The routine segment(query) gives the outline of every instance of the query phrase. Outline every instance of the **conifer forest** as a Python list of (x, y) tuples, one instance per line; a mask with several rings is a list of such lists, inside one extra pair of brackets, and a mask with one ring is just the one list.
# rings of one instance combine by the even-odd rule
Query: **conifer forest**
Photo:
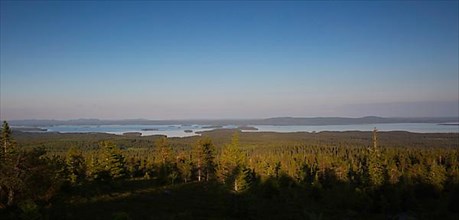
[(181, 138), (168, 138), (161, 136), (136, 137), (104, 134), (57, 134), (13, 132), (4, 121), (1, 136), (0, 187), (0, 219), (436, 219), (459, 219), (459, 136), (455, 133), (438, 133), (426, 134), (402, 132), (351, 132), (248, 133), (235, 129), (221, 129), (205, 132), (200, 136)]

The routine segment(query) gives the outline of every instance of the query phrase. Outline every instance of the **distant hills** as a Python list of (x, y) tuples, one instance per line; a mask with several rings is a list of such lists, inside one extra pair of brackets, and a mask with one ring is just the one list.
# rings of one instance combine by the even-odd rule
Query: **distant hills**
[(196, 120), (155, 120), (137, 119), (115, 120), (86, 119), (64, 120), (15, 120), (9, 121), (9, 124), (13, 126), (29, 126), (38, 127), (64, 125), (175, 125), (179, 124), (184, 125), (198, 124), (203, 125), (219, 126), (224, 125), (235, 125), (239, 126), (250, 125), (276, 125), (280, 126), (295, 125), (339, 125), (362, 124), (391, 123), (442, 123), (457, 122), (459, 121), (459, 117), (434, 117), (412, 118), (388, 118), (372, 116), (368, 116), (366, 117), (355, 118), (343, 117), (281, 117), (261, 119), (248, 119)]
[(305, 118), (285, 117), (264, 119), (260, 121), (258, 125), (338, 125), (361, 124), (365, 124), (388, 123), (438, 123), (457, 122), (459, 119), (458, 117), (426, 118), (387, 118), (372, 116), (365, 117), (357, 118), (335, 117), (321, 117)]

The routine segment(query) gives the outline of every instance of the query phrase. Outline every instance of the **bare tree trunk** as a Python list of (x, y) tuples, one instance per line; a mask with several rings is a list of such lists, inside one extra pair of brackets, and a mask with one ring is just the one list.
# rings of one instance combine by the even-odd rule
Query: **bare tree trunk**
[(202, 167), (200, 159), (198, 161), (198, 180), (200, 183), (202, 176)]

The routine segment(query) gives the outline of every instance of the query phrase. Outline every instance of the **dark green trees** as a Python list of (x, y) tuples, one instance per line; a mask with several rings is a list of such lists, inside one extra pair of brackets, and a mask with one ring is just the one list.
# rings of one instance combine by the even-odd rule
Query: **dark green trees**
[(6, 157), (7, 154), (13, 150), (15, 144), (11, 137), (12, 133), (12, 132), (7, 122), (5, 120), (2, 125), (2, 129), (0, 138), (1, 148), (0, 157)]
[(102, 142), (101, 144), (102, 152), (100, 160), (100, 166), (101, 166), (103, 171), (104, 171), (113, 179), (118, 179), (122, 178), (126, 176), (126, 173), (125, 158), (118, 147), (112, 143), (108, 142)]
[(77, 184), (85, 180), (86, 178), (86, 167), (85, 160), (82, 154), (79, 150), (75, 148), (71, 148), (67, 153), (66, 160), (65, 159), (66, 165), (66, 169), (68, 181), (72, 184)]
[(14, 169), (15, 166), (20, 165), (16, 161), (17, 155), (13, 154), (11, 150), (12, 146), (11, 131), (7, 122), (4, 120), (2, 127), (0, 139), (1, 146), (0, 169), (0, 208), (10, 206), (14, 204), (19, 185), (18, 184), (22, 181), (19, 177), (20, 174), (19, 171)]
[(163, 137), (156, 141), (156, 145), (155, 156), (158, 169), (157, 173), (159, 180), (165, 183), (175, 183), (180, 176), (180, 174), (177, 167), (176, 160), (174, 153), (166, 137)]
[(250, 180), (249, 179), (249, 174), (251, 173), (247, 166), (247, 159), (245, 153), (240, 149), (239, 140), (239, 133), (234, 133), (231, 144), (227, 145), (223, 148), (220, 156), (220, 160), (218, 165), (217, 174), (219, 180), (228, 185), (232, 186), (233, 190), (237, 192), (242, 191), (248, 188)]
[(198, 181), (200, 181), (204, 178), (208, 181), (214, 175), (215, 171), (214, 157), (215, 151), (215, 147), (212, 142), (210, 138), (204, 138), (199, 140), (198, 140), (193, 149), (193, 160), (197, 170), (197, 173)]
[(157, 162), (162, 163), (160, 164), (164, 165), (172, 163), (173, 159), (173, 152), (170, 146), (166, 137), (161, 137), (163, 138), (158, 139), (155, 144), (156, 146), (156, 150), (155, 155), (157, 158)]
[(190, 180), (191, 180), (193, 173), (193, 164), (189, 155), (184, 152), (181, 152), (177, 157), (176, 165), (178, 170), (180, 174), (181, 179), (186, 183)]
[(367, 163), (368, 165), (368, 172), (369, 178), (371, 185), (378, 187), (382, 185), (384, 182), (384, 169), (381, 157), (381, 154), (379, 149), (377, 145), (377, 132), (376, 127), (373, 132), (373, 147), (369, 149), (369, 154)]
[[(212, 180), (214, 176), (232, 192), (224, 191), (229, 194), (238, 210), (251, 204), (250, 213), (257, 209), (265, 211), (285, 205), (286, 219), (293, 213), (296, 218), (309, 218), (303, 215), (305, 210), (313, 212), (327, 210), (326, 214), (332, 219), (341, 217), (354, 218), (362, 213), (367, 215), (363, 218), (397, 218), (398, 213), (432, 209), (444, 216), (449, 216), (445, 212), (456, 212), (457, 196), (457, 188), (459, 184), (459, 152), (456, 147), (414, 147), (394, 146), (387, 144), (387, 133), (381, 132), (381, 144), (377, 145), (376, 132), (371, 143), (371, 133), (366, 133), (366, 142), (358, 146), (340, 139), (339, 135), (335, 137), (337, 142), (343, 144), (331, 145), (320, 142), (309, 144), (302, 142), (288, 142), (288, 136), (276, 134), (262, 134), (236, 133), (228, 145), (226, 135), (205, 137), (195, 142), (196, 137), (171, 139), (154, 137), (147, 137), (149, 143), (147, 147), (124, 150), (109, 142), (102, 142), (99, 148), (92, 146), (83, 152), (75, 148), (70, 149), (66, 156), (57, 156), (50, 160), (42, 149), (23, 151), (20, 146), (16, 148), (9, 128), (5, 122), (1, 137), (2, 160), (0, 162), (0, 208), (14, 206), (25, 201), (44, 200), (51, 197), (58, 189), (60, 168), (65, 168), (64, 175), (67, 181), (72, 183), (70, 187), (92, 181), (122, 179), (122, 184), (112, 184), (116, 187), (128, 185), (137, 181), (143, 177), (151, 180), (143, 182), (163, 185), (194, 181), (192, 189), (214, 185), (220, 187), (215, 183), (201, 183), (207, 180)], [(260, 144), (256, 138), (264, 139), (270, 135), (287, 138), (272, 144)], [(49, 154), (62, 155), (61, 151), (57, 150)], [(119, 146), (127, 146), (122, 142), (117, 142)], [(252, 217), (244, 211), (242, 215)], [(138, 142), (131, 139), (122, 141)], [(153, 140), (158, 140), (153, 148)], [(31, 207), (41, 203), (32, 203)], [(352, 139), (357, 134), (350, 134)], [(373, 142), (373, 147), (366, 146)], [(6, 142), (8, 147), (4, 148)]]
[(11, 131), (9, 128), (8, 123), (4, 122), (2, 130), (2, 145), (3, 153), (0, 162), (0, 208), (11, 207), (28, 200), (32, 202), (40, 200), (47, 201), (52, 198), (59, 188), (62, 182), (59, 173), (62, 164), (60, 160), (55, 158), (53, 159), (46, 157), (46, 151), (42, 148), (37, 148), (27, 151), (14, 147), (14, 142), (11, 137)]
[(428, 167), (427, 182), (430, 183), (436, 190), (440, 191), (443, 190), (444, 186), (444, 184), (446, 181), (447, 177), (447, 173), (445, 167), (439, 165), (437, 161), (433, 160), (430, 164), (429, 169)]

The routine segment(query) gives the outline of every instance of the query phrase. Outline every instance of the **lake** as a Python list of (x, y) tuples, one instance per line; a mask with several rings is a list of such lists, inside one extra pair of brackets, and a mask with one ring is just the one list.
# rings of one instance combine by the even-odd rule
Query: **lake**
[[(372, 131), (375, 127), (380, 131), (405, 131), (421, 133), (459, 133), (459, 125), (443, 125), (431, 123), (387, 123), (383, 124), (368, 124), (346, 125), (322, 125), (308, 126), (304, 125), (298, 126), (284, 126), (262, 125), (251, 125), (248, 127), (254, 127), (259, 130), (248, 130), (243, 132), (309, 132), (332, 131)], [(50, 132), (73, 133), (84, 133), (97, 132), (115, 134), (120, 135), (127, 132), (140, 132), (143, 136), (150, 135), (166, 135), (169, 137), (184, 137), (198, 135), (196, 132), (214, 130), (207, 125), (108, 125), (86, 126), (78, 125), (80, 126), (59, 126), (43, 127)], [(227, 125), (222, 128), (236, 128), (237, 126), (231, 125)]]
[(404, 131), (420, 133), (459, 133), (459, 125), (444, 125), (429, 123), (385, 123), (381, 124), (367, 124), (345, 125), (325, 125), (303, 126), (275, 126), (267, 125), (253, 126), (259, 129), (256, 132), (268, 131), (277, 132), (292, 132), (305, 131), (310, 132), (333, 131), (372, 131), (376, 127), (380, 131)]

